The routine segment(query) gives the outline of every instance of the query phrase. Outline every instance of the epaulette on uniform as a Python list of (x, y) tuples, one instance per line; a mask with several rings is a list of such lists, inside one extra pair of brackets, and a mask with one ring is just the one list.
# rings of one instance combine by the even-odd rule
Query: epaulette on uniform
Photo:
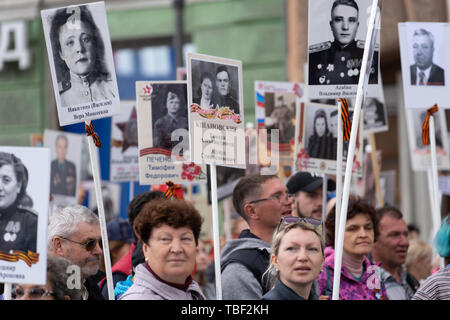
[(68, 80), (64, 80), (60, 82), (58, 82), (58, 89), (60, 94), (70, 89), (71, 87), (71, 82)]
[[(365, 41), (363, 40), (357, 40), (356, 45), (358, 48), (363, 49), (364, 49), (365, 45)], [(379, 46), (380, 48), (379, 44), (375, 44), (375, 50), (378, 51), (379, 51)]]
[(21, 206), (23, 205), (18, 205), (17, 208), (23, 211), (31, 214), (36, 216), (37, 218), (38, 214), (36, 211), (29, 207)]
[(326, 50), (330, 48), (331, 48), (331, 41), (325, 41), (327, 42), (323, 42), (313, 45), (312, 44), (309, 48), (309, 54)]

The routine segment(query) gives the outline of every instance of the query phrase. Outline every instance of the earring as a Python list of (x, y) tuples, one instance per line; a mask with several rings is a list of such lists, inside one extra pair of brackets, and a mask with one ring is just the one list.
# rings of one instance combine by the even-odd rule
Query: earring
[(149, 258), (147, 256), (145, 259), (146, 264), (147, 263), (148, 263)]

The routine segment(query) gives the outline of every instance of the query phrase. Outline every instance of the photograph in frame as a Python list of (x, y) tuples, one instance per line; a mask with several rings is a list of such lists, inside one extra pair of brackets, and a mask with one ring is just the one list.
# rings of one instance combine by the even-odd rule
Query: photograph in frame
[[(0, 201), (0, 281), (11, 283), (46, 284), (47, 246), (47, 230), (50, 187), (50, 152), (49, 148), (31, 147), (8, 147), (0, 146), (0, 173), (3, 192)], [(5, 188), (6, 182), (9, 187)]]
[(448, 41), (449, 33), (449, 28), (447, 23), (428, 22), (408, 22), (398, 24), (399, 37), (404, 99), (406, 108), (415, 108), (422, 109), (432, 107), (435, 103), (440, 108), (450, 108), (449, 77), (450, 53)]
[[(294, 164), (295, 166), (293, 171), (304, 171), (329, 174), (336, 174), (337, 154), (337, 127), (338, 107), (330, 105), (313, 103), (301, 103), (298, 109), (297, 118), (296, 139)], [(361, 112), (360, 121), (355, 147), (353, 174), (360, 177), (362, 176), (363, 145), (363, 112)], [(343, 146), (343, 174), (345, 171), (349, 141), (344, 141)], [(350, 109), (350, 117), (352, 117), (352, 112)]]
[(190, 158), (193, 162), (213, 164), (230, 167), (245, 169), (245, 139), (241, 139), (245, 136), (242, 78), (242, 61), (191, 53), (187, 53), (187, 65), (190, 147)]
[[(431, 145), (424, 146), (422, 142), (422, 127), (427, 111), (426, 109), (406, 109), (406, 115), (408, 135), (412, 167), (413, 171), (427, 171), (431, 166), (431, 159), (430, 155), (431, 149)], [(450, 170), (449, 148), (445, 113), (443, 109), (439, 109), (436, 113), (433, 114), (435, 122), (436, 152), (437, 168), (440, 170)]]
[(183, 183), (197, 183), (206, 180), (206, 166), (197, 164), (190, 161), (188, 156), (189, 152), (188, 109), (186, 101), (187, 88), (186, 81), (136, 81), (138, 128), (139, 172), (139, 178), (140, 184), (165, 184), (168, 180), (176, 184)]
[[(255, 111), (256, 121), (258, 125), (258, 129), (267, 129), (268, 140), (267, 147), (269, 150), (273, 142), (278, 147), (280, 158), (280, 164), (292, 167), (295, 137), (295, 130), (296, 112), (297, 98), (304, 102), (305, 94), (304, 85), (300, 83), (280, 82), (255, 81), (255, 102), (256, 100)], [(271, 132), (274, 128), (278, 130), (278, 143), (271, 140)]]
[(58, 113), (59, 123), (62, 126), (111, 116), (119, 112), (120, 104), (111, 43), (107, 21), (104, 1), (83, 5), (52, 9), (42, 10), (41, 13), (48, 56)]
[(50, 148), (51, 160), (50, 191), (54, 203), (61, 206), (65, 206), (78, 203), (78, 198), (81, 169), (82, 147), (84, 135), (46, 129), (44, 132), (44, 147)]
[[(338, 0), (309, 0), (308, 5), (308, 66), (307, 70), (308, 88), (308, 98), (313, 99), (332, 99), (356, 97), (357, 90), (369, 21), (372, 1), (368, 0), (342, 1)], [(375, 94), (376, 86), (379, 82), (379, 53), (380, 37), (378, 32), (375, 46), (375, 50), (367, 90), (369, 95)]]
[(121, 102), (121, 106), (120, 113), (111, 117), (111, 145), (110, 168), (110, 181), (115, 182), (139, 181), (138, 144), (137, 119), (136, 100), (126, 100)]

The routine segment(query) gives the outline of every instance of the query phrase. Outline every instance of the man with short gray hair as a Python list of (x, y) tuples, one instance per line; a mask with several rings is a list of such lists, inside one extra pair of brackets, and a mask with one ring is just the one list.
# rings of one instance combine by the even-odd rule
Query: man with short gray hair
[(93, 278), (99, 273), (99, 263), (102, 252), (102, 243), (100, 227), (98, 218), (91, 210), (84, 206), (80, 205), (71, 205), (64, 208), (59, 212), (54, 214), (50, 219), (48, 227), (48, 235), (47, 239), (48, 243), (49, 254), (63, 257), (79, 267), (81, 272), (83, 300), (104, 300), (97, 285), (97, 281)]
[(433, 63), (434, 48), (434, 36), (428, 31), (422, 28), (415, 30), (412, 40), (412, 50), (415, 64), (410, 66), (411, 85), (437, 85), (441, 86), (445, 85), (444, 76), (444, 70), (440, 67)]

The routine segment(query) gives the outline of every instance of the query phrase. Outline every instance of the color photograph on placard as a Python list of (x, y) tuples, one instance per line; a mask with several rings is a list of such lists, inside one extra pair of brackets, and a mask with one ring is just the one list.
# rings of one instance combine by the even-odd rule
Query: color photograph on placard
[(423, 109), (428, 108), (436, 104), (441, 108), (450, 108), (449, 100), (450, 96), (448, 85), (450, 80), (448, 68), (450, 64), (450, 60), (449, 56), (450, 50), (447, 39), (449, 36), (449, 28), (447, 23), (428, 22), (409, 22), (398, 24), (398, 28), (400, 44), (400, 51), (404, 98), (406, 108), (414, 108)]
[(49, 148), (29, 147), (10, 147), (0, 146), (0, 182), (1, 186), (0, 199), (0, 266), (2, 282), (13, 283), (22, 283), (45, 284), (46, 276), (47, 242), (47, 230), (50, 189), (50, 152)]
[(141, 184), (164, 184), (169, 180), (175, 183), (197, 183), (206, 179), (206, 167), (202, 165), (197, 165), (189, 161), (189, 139), (186, 97), (187, 88), (186, 81), (175, 81), (159, 82), (137, 81), (136, 85), (138, 128), (139, 170), (139, 180)]
[[(356, 97), (357, 86), (361, 70), (362, 61), (372, 4), (372, 0), (339, 1), (325, 0), (308, 0), (308, 95), (309, 99), (329, 98)], [(378, 32), (375, 48), (369, 80), (368, 93), (370, 96), (379, 80), (379, 51), (380, 37)]]
[(111, 145), (110, 168), (110, 181), (124, 182), (131, 181), (139, 181), (138, 146), (137, 117), (136, 102), (133, 100), (121, 101), (121, 108), (120, 113), (112, 117), (111, 118)]
[(119, 112), (120, 104), (111, 43), (108, 27), (104, 2), (89, 3), (91, 4), (43, 10), (41, 12), (43, 26), (58, 113), (60, 126), (111, 116)]
[(190, 139), (190, 159), (197, 163), (205, 163), (244, 169), (245, 167), (245, 132), (243, 120), (244, 116), (242, 80), (242, 61), (197, 54), (187, 53), (188, 96)]
[[(431, 166), (431, 158), (430, 154), (431, 150), (431, 145), (424, 146), (422, 140), (422, 126), (427, 113), (427, 109), (406, 109), (406, 116), (409, 142), (412, 167), (414, 171), (427, 171)], [(438, 169), (450, 169), (449, 147), (448, 142), (447, 129), (445, 113), (443, 109), (439, 109), (436, 113), (433, 114), (435, 126), (436, 156), (437, 165)]]
[(268, 129), (268, 136), (270, 139), (270, 131), (276, 128), (279, 132), (279, 149), (280, 153), (284, 153), (292, 154), (294, 147), (295, 126), (296, 112), (296, 99), (304, 99), (304, 85), (300, 83), (280, 82), (255, 81), (255, 90), (256, 100), (255, 113), (258, 129), (263, 128)]
[(84, 136), (80, 134), (76, 134), (46, 129), (44, 132), (44, 146), (51, 150), (51, 169), (50, 190), (55, 204), (63, 206), (77, 203), (78, 189), (80, 179), (80, 175), (82, 151), (82, 140)]
[[(305, 171), (329, 174), (336, 174), (337, 156), (337, 127), (338, 107), (324, 104), (310, 103), (301, 103), (298, 108), (297, 119), (295, 155), (295, 164), (294, 171)], [(354, 158), (353, 173), (359, 176), (362, 176), (362, 156), (363, 138), (362, 131), (363, 113), (361, 113), (359, 128), (356, 141)], [(345, 164), (347, 160), (348, 146), (348, 141), (344, 141), (343, 146), (343, 167), (345, 173)], [(352, 111), (350, 111), (350, 119), (352, 116)]]

